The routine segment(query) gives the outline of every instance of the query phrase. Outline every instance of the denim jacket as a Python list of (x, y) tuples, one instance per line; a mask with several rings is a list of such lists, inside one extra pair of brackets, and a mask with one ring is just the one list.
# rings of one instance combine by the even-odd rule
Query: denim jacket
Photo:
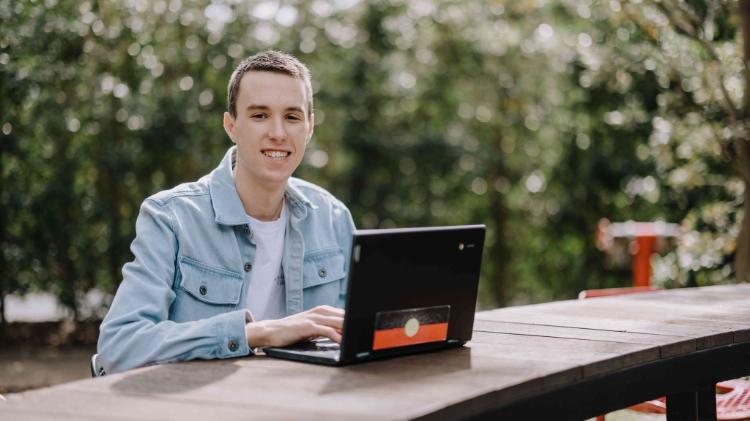
[[(254, 262), (255, 246), (248, 218), (235, 188), (232, 172), (235, 147), (231, 147), (216, 169), (196, 182), (186, 183), (147, 198), (142, 204), (136, 223), (136, 237), (130, 247), (135, 259), (123, 266), (123, 278), (108, 313), (101, 325), (98, 346), (97, 370), (112, 373), (150, 364), (195, 359), (231, 358), (250, 354), (244, 327), (252, 317), (246, 309), (246, 291)], [(282, 262), (287, 315), (325, 304), (343, 307), (354, 223), (346, 206), (320, 187), (296, 178), (289, 178), (284, 195), (289, 211)]]

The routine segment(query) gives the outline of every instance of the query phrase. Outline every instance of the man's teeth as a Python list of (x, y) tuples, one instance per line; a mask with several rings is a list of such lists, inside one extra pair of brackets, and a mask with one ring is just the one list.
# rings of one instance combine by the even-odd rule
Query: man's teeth
[(264, 151), (263, 154), (268, 157), (275, 159), (282, 159), (288, 156), (290, 152), (280, 151)]

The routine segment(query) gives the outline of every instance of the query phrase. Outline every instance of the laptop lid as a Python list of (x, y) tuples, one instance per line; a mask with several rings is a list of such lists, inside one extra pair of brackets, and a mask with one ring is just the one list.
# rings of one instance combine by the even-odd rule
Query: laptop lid
[(365, 230), (356, 230), (353, 236), (352, 252), (347, 289), (346, 313), (341, 348), (340, 362), (348, 362), (414, 352), (463, 343), (471, 339), (477, 297), (478, 285), (485, 234), (485, 225), (466, 225), (441, 227)]

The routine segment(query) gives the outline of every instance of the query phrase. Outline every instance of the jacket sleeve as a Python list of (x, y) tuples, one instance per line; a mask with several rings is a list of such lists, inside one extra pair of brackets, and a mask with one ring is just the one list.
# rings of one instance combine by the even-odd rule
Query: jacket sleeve
[(170, 307), (176, 297), (173, 287), (179, 239), (175, 233), (169, 204), (149, 198), (142, 205), (136, 223), (136, 237), (130, 247), (135, 259), (123, 266), (123, 278), (108, 313), (101, 325), (97, 348), (97, 361), (107, 374), (151, 364), (194, 359), (210, 359), (235, 357), (250, 354), (244, 327), (251, 317), (247, 310), (237, 310), (200, 320), (178, 323), (168, 320)]

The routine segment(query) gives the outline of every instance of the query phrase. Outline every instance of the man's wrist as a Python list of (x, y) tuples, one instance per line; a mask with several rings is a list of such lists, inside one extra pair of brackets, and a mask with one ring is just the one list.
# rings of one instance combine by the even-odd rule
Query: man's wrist
[(258, 322), (250, 322), (245, 325), (245, 329), (247, 340), (248, 346), (252, 348), (257, 348), (265, 346), (268, 344), (267, 337), (267, 330), (262, 323)]

